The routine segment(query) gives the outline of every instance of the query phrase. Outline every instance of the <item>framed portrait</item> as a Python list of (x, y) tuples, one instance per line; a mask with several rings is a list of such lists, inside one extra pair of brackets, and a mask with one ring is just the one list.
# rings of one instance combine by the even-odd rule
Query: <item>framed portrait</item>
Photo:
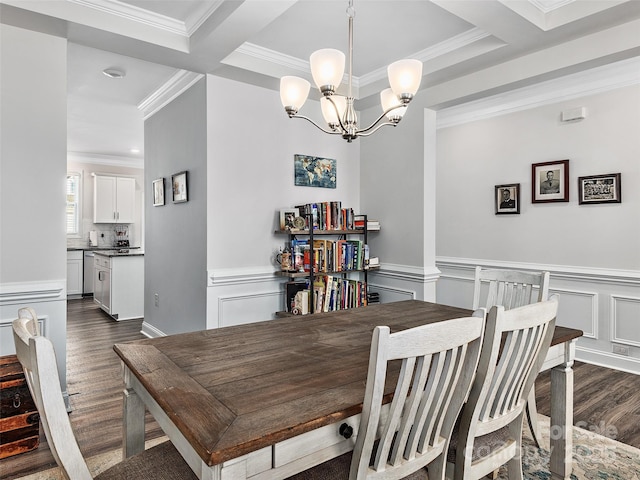
[(280, 211), (280, 230), (289, 230), (298, 229), (298, 226), (296, 226), (296, 220), (299, 216), (299, 212), (298, 208), (293, 208), (289, 209), (285, 209)]
[(153, 206), (161, 206), (165, 205), (164, 192), (164, 178), (160, 178), (153, 181)]
[(621, 173), (608, 174), (589, 176), (578, 177), (579, 200), (579, 204), (621, 203)]
[(173, 203), (180, 203), (188, 201), (187, 171), (183, 171), (172, 175), (172, 187)]
[(520, 214), (520, 184), (518, 183), (512, 184), (496, 185), (494, 197), (495, 201), (495, 215), (512, 214)]
[(303, 186), (327, 188), (336, 188), (337, 172), (337, 161), (333, 159), (295, 154), (294, 157), (294, 174), (296, 186)]
[(532, 164), (532, 203), (561, 202), (569, 202), (569, 160), (561, 160), (548, 162)]

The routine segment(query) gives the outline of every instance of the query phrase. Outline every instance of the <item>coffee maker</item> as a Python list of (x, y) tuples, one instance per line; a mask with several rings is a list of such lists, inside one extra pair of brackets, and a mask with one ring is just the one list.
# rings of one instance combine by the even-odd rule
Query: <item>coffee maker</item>
[(129, 225), (123, 224), (116, 224), (114, 228), (115, 233), (114, 242), (114, 246), (118, 248), (127, 248), (130, 246), (129, 239)]

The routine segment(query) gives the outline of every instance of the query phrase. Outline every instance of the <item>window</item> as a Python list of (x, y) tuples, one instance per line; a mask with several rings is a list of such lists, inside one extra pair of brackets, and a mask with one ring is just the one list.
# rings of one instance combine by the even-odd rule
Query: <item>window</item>
[(80, 223), (81, 219), (81, 173), (68, 173), (66, 181), (66, 230), (67, 236), (77, 238), (81, 237)]

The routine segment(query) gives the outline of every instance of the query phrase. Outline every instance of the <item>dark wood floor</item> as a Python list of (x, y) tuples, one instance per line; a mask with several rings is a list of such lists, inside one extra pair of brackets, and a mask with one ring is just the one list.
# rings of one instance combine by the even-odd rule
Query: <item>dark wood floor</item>
[[(73, 411), (69, 416), (80, 447), (86, 457), (120, 448), (122, 439), (122, 379), (119, 361), (112, 349), (113, 344), (143, 338), (140, 332), (141, 320), (115, 322), (95, 306), (90, 299), (68, 301), (67, 383)], [(615, 436), (618, 441), (640, 448), (640, 376), (581, 363), (575, 365), (575, 399), (574, 418), (577, 425), (610, 436)], [(0, 479), (11, 480), (55, 466), (55, 462), (48, 448), (45, 437), (41, 433), (41, 444), (37, 450), (0, 461)], [(539, 412), (549, 416), (549, 373), (542, 373), (536, 383)], [(147, 414), (147, 440), (163, 434), (153, 419)]]

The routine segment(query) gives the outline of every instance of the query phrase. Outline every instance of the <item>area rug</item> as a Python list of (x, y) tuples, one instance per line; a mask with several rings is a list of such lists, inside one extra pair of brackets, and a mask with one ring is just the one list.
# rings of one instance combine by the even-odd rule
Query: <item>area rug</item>
[[(572, 480), (640, 480), (640, 449), (618, 442), (613, 439), (590, 430), (574, 427), (573, 432), (573, 469)], [(549, 418), (540, 415), (541, 432), (542, 436), (540, 449), (536, 448), (526, 430), (523, 440), (523, 468), (525, 480), (550, 480), (549, 463)], [(122, 451), (118, 450), (89, 458), (87, 462), (92, 473), (95, 476), (121, 460)], [(48, 470), (20, 478), (20, 480), (65, 480), (58, 468)], [(498, 480), (508, 480), (506, 468), (502, 467), (499, 473)], [(147, 442), (147, 448), (167, 439), (163, 437)]]

